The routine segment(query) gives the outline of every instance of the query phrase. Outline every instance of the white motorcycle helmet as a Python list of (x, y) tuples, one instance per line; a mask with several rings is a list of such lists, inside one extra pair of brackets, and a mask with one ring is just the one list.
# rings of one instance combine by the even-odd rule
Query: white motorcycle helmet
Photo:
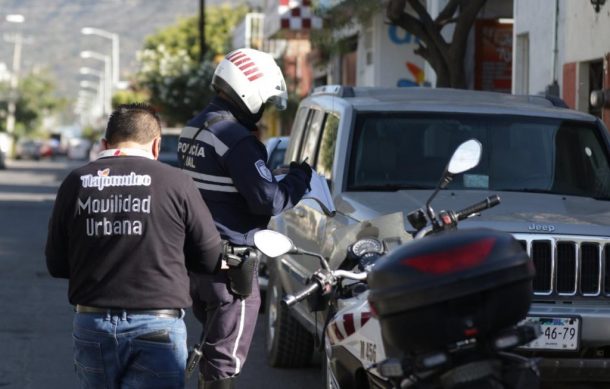
[(287, 106), (287, 96), (285, 80), (280, 69), (270, 54), (249, 48), (243, 48), (231, 52), (220, 62), (215, 71), (212, 81), (213, 88), (218, 92), (222, 91), (242, 109), (253, 114), (259, 113), (265, 103), (273, 103), (278, 110), (284, 110)]

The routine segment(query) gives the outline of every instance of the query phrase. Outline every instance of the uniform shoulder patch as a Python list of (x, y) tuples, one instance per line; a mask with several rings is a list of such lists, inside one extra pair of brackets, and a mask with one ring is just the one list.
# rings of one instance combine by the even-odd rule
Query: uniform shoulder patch
[(255, 166), (258, 172), (261, 177), (269, 182), (273, 181), (271, 172), (264, 161), (259, 159), (255, 162)]

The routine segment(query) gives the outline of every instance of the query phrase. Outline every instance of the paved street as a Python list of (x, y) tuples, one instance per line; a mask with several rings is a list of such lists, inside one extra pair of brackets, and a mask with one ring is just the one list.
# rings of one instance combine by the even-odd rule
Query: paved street
[[(8, 170), (0, 170), (0, 301), (1, 306), (0, 333), (0, 387), (21, 389), (36, 388), (77, 388), (78, 384), (72, 368), (71, 323), (73, 312), (67, 301), (67, 281), (53, 279), (47, 274), (43, 254), (48, 220), (57, 187), (67, 172), (80, 163), (61, 161), (9, 161)], [(238, 382), (238, 388), (262, 389), (289, 388), (296, 389), (322, 387), (320, 366), (297, 370), (272, 369), (267, 366), (264, 355), (263, 315), (261, 315), (249, 359)], [(187, 324), (192, 338), (198, 337), (199, 327), (189, 314)], [(189, 389), (197, 388), (194, 380), (187, 385)]]

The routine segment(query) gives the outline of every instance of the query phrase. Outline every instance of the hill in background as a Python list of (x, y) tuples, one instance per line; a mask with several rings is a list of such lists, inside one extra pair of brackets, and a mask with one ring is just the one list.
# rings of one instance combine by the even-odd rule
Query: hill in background
[[(84, 35), (80, 33), (82, 27), (93, 27), (120, 34), (120, 65), (121, 79), (125, 79), (137, 69), (136, 54), (142, 47), (145, 37), (168, 25), (174, 24), (180, 18), (197, 15), (199, 11), (199, 1), (191, 0), (2, 0), (0, 4), (0, 37), (20, 32), (27, 38), (28, 43), (23, 45), (21, 68), (22, 74), (38, 68), (47, 68), (56, 76), (60, 94), (69, 98), (76, 98), (79, 87), (79, 81), (84, 78), (79, 73), (79, 67), (85, 66), (103, 70), (103, 62), (92, 59), (80, 59), (80, 51), (90, 50), (106, 54), (111, 54), (111, 40), (93, 35)], [(5, 39), (0, 42), (0, 62), (4, 62), (11, 70), (14, 45)], [(21, 24), (9, 23), (4, 20), (7, 14), (22, 14), (25, 18), (25, 22)], [(206, 0), (206, 6), (224, 3), (240, 3), (241, 1)]]

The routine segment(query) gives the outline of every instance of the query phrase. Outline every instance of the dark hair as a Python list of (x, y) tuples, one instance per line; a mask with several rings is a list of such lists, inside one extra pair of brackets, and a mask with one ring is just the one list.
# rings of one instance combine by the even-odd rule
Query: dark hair
[(161, 134), (161, 125), (159, 117), (154, 108), (147, 104), (138, 103), (120, 105), (110, 116), (105, 133), (105, 138), (108, 143), (113, 145), (121, 142), (132, 141), (141, 144), (146, 144)]

